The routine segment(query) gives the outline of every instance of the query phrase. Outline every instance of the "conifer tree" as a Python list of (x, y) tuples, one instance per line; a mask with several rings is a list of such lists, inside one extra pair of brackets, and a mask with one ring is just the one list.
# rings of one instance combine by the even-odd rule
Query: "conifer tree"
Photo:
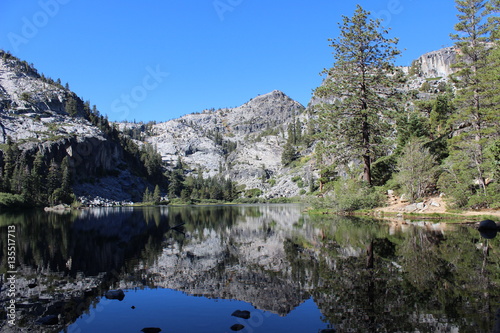
[(71, 177), (71, 173), (68, 156), (65, 156), (62, 161), (61, 164), (61, 179), (60, 196), (60, 200), (64, 203), (70, 204), (73, 200), (73, 192), (71, 186), (72, 181)]
[[(498, 11), (498, 5), (496, 1), (479, 0), (456, 0), (458, 22), (455, 26), (456, 34), (451, 35), (456, 41), (456, 45), (459, 52), (458, 61), (456, 65), (457, 71), (452, 78), (457, 88), (457, 95), (454, 101), (456, 109), (450, 121), (455, 133), (450, 141), (450, 157), (447, 164), (447, 170), (456, 170), (449, 173), (450, 177), (455, 174), (454, 178), (466, 183), (459, 186), (469, 189), (469, 195), (479, 194), (483, 196), (487, 196), (486, 181), (488, 174), (488, 162), (485, 156), (485, 151), (494, 136), (498, 135), (498, 108), (489, 98), (498, 87), (498, 76), (494, 77), (495, 65), (495, 47), (491, 48), (496, 36), (491, 32), (495, 31), (496, 21), (491, 14)], [(479, 187), (479, 192), (474, 191), (473, 183), (477, 183)]]
[(146, 188), (143, 195), (143, 202), (150, 202), (151, 200), (151, 195), (150, 191), (148, 187), (146, 187)]
[(16, 144), (12, 142), (12, 140), (9, 136), (7, 139), (7, 148), (4, 156), (3, 179), (3, 187), (5, 191), (11, 191), (11, 183), (15, 168), (17, 157), (19, 153), (18, 149)]
[(343, 16), (343, 22), (340, 26), (340, 36), (336, 39), (330, 39), (335, 62), (333, 67), (322, 72), (327, 75), (323, 85), (317, 88), (315, 94), (324, 100), (335, 102), (326, 102), (318, 105), (317, 110), (319, 123), (320, 135), (331, 152), (335, 152), (337, 159), (345, 163), (358, 158), (362, 160), (364, 165), (363, 180), (370, 184), (372, 180), (371, 171), (371, 164), (377, 155), (377, 148), (387, 133), (392, 116), (390, 112), (395, 108), (393, 99), (396, 95), (396, 86), (402, 76), (397, 70), (393, 63), (394, 58), (401, 53), (396, 46), (398, 40), (386, 38), (388, 31), (382, 28), (379, 20), (374, 20), (369, 18), (370, 13), (364, 10), (358, 5), (352, 18)]
[(153, 194), (153, 200), (152, 200), (155, 204), (159, 204), (161, 199), (161, 193), (160, 189), (158, 185), (156, 185)]
[(50, 164), (47, 176), (47, 193), (50, 205), (51, 204), (55, 204), (58, 200), (57, 196), (54, 196), (55, 191), (60, 188), (61, 184), (61, 180), (62, 180), (60, 167), (53, 159)]
[(78, 113), (78, 108), (77, 101), (71, 96), (70, 95), (65, 104), (65, 110), (68, 114), (72, 116), (76, 116)]
[(43, 155), (39, 150), (36, 155), (33, 163), (33, 167), (31, 171), (31, 176), (33, 192), (33, 200), (35, 204), (40, 204), (45, 202), (45, 194), (44, 196), (45, 190), (44, 186), (43, 163)]

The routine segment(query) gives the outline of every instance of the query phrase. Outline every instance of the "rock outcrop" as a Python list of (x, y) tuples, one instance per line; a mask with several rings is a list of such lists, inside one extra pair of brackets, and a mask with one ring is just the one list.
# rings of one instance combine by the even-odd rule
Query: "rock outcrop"
[(423, 77), (428, 78), (447, 77), (455, 72), (455, 70), (452, 66), (456, 63), (457, 56), (457, 52), (456, 47), (452, 46), (453, 47), (448, 47), (438, 50), (426, 53), (415, 60), (412, 66), (414, 66), (417, 74)]

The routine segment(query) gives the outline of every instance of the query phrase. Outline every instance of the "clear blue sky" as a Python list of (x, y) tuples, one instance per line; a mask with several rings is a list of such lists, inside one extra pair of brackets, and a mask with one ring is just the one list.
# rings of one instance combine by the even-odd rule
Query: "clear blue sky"
[(55, 79), (59, 78), (81, 97), (95, 105), (112, 120), (163, 121), (206, 109), (239, 106), (255, 96), (277, 89), (307, 106), (312, 90), (321, 83), (320, 71), (331, 66), (333, 59), (327, 38), (336, 38), (341, 15), (352, 16), (357, 4), (383, 20), (386, 27), (391, 28), (390, 36), (399, 38), (403, 56), (398, 59), (397, 65), (408, 65), (421, 54), (454, 44), (449, 37), (456, 22), (456, 11), (454, 0), (153, 0), (135, 1), (77, 0), (0, 0), (0, 48), (9, 51), (16, 56), (35, 65), (39, 72)]

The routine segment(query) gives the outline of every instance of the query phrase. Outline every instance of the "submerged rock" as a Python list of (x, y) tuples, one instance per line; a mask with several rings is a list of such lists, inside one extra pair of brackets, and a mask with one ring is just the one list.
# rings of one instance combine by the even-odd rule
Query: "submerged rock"
[(160, 328), (152, 327), (147, 327), (140, 330), (144, 333), (158, 333), (162, 331)]
[(244, 319), (249, 319), (250, 317), (250, 312), (246, 310), (237, 310), (233, 312), (232, 315), (233, 316)]
[(229, 328), (233, 331), (239, 331), (243, 329), (244, 329), (245, 326), (240, 324), (235, 324), (233, 325)]

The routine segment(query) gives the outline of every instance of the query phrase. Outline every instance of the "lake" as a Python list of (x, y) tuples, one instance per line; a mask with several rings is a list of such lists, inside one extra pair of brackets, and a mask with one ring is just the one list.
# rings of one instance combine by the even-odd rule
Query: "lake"
[[(0, 215), (2, 287), (1, 293), (1, 332), (312, 332), (500, 332), (500, 243), (495, 234), (483, 237), (471, 226), (417, 221), (385, 221), (368, 218), (305, 214), (302, 205), (231, 205), (225, 206), (204, 206), (129, 208), (95, 208), (63, 213), (37, 211)], [(14, 243), (15, 253), (8, 252)]]

